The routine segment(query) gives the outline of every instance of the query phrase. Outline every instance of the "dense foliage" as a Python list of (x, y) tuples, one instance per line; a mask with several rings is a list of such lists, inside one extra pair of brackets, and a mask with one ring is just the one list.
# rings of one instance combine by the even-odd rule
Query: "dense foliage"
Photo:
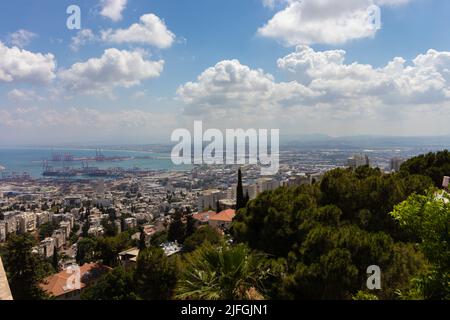
[(413, 195), (407, 200), (396, 206), (392, 214), (402, 227), (409, 230), (418, 236), (421, 250), (432, 266), (425, 274), (413, 280), (415, 285), (412, 292), (407, 293), (417, 298), (440, 299), (450, 299), (450, 196), (446, 193), (435, 191), (431, 191), (426, 195)]
[(233, 224), (233, 230), (236, 241), (246, 243), (253, 249), (267, 253), (274, 257), (275, 269), (279, 269), (279, 277), (275, 279), (277, 286), (267, 286), (272, 288), (269, 295), (273, 298), (312, 299), (350, 299), (360, 292), (359, 297), (363, 296), (366, 289), (367, 267), (374, 264), (380, 266), (383, 276), (383, 289), (374, 292), (379, 298), (390, 299), (397, 297), (396, 290), (410, 288), (411, 280), (426, 268), (427, 262), (422, 253), (417, 251), (412, 244), (421, 236), (415, 230), (402, 228), (389, 214), (399, 202), (406, 200), (411, 194), (425, 194), (426, 190), (434, 184), (428, 176), (402, 174), (383, 174), (380, 170), (367, 167), (361, 167), (355, 170), (347, 169), (337, 169), (326, 173), (320, 184), (298, 186), (289, 188), (285, 187), (269, 192), (265, 192), (239, 212)]
[(46, 296), (42, 289), (39, 287), (39, 283), (48, 273), (52, 269), (51, 265), (45, 262), (39, 255), (32, 253), (32, 249), (35, 244), (35, 242), (31, 236), (25, 234), (20, 236), (10, 235), (6, 245), (5, 256), (3, 257), (10, 287), (14, 299), (19, 300), (35, 300), (45, 298)]
[(126, 269), (121, 266), (116, 267), (91, 286), (82, 294), (81, 298), (87, 300), (164, 300), (171, 299), (173, 296), (178, 277), (178, 262), (176, 258), (172, 258), (166, 257), (162, 249), (156, 248), (147, 248), (140, 251), (138, 257), (136, 266)]
[(401, 172), (411, 174), (419, 174), (428, 176), (432, 179), (436, 187), (442, 187), (443, 177), (446, 176), (450, 176), (450, 152), (447, 150), (436, 152), (436, 153), (431, 152), (425, 155), (421, 155), (412, 158), (403, 163), (401, 167)]
[(191, 235), (185, 240), (183, 249), (185, 252), (189, 252), (193, 251), (200, 246), (206, 242), (215, 245), (219, 244), (222, 240), (222, 237), (218, 231), (218, 230), (212, 227), (206, 225), (199, 228)]

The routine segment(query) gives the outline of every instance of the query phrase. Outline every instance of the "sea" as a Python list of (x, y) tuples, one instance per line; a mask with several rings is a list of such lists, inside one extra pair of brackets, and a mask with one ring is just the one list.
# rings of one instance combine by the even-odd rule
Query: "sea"
[[(26, 173), (35, 178), (42, 178), (44, 160), (47, 161), (48, 165), (56, 169), (65, 167), (82, 168), (82, 161), (50, 161), (55, 154), (69, 154), (75, 158), (87, 158), (92, 159), (96, 157), (96, 149), (64, 148), (0, 148), (0, 173), (12, 173), (21, 174)], [(122, 160), (108, 160), (102, 161), (88, 160), (87, 163), (90, 167), (96, 167), (100, 169), (118, 168), (127, 169), (154, 170), (185, 170), (190, 168), (186, 166), (178, 166), (173, 164), (168, 153), (162, 153), (146, 151), (118, 150), (101, 150), (101, 154), (107, 158), (122, 157), (126, 159)]]

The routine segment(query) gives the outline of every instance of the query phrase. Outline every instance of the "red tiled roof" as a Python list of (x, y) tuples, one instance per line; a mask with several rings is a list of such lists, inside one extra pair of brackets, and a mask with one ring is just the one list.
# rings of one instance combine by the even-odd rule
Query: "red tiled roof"
[(192, 217), (197, 220), (201, 222), (208, 222), (213, 216), (217, 215), (217, 213), (213, 211), (205, 211), (207, 212), (202, 212), (194, 214)]
[[(79, 289), (72, 289), (66, 287), (69, 282), (69, 278), (75, 274), (68, 272), (65, 270), (50, 276), (44, 279), (44, 280), (40, 285), (41, 288), (49, 294), (55, 297), (57, 297)], [(111, 268), (95, 263), (88, 263), (80, 267), (80, 278), (81, 276), (80, 285), (80, 289), (86, 288), (87, 282), (84, 278), (88, 273), (92, 273), (98, 271), (98, 276), (110, 270)]]
[(222, 211), (211, 217), (210, 216), (210, 220), (217, 221), (232, 222), (232, 221), (236, 214), (234, 209), (229, 209)]

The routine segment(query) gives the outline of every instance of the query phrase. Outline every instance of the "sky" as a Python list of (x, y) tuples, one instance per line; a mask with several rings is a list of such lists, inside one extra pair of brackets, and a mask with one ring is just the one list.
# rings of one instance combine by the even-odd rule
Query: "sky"
[[(300, 135), (323, 134), (334, 136), (365, 135), (416, 136), (450, 135), (450, 18), (450, 2), (442, 0), (113, 0), (17, 0), (0, 2), (0, 145), (26, 145), (118, 143), (140, 144), (170, 141), (171, 133), (178, 128), (192, 128), (195, 120), (202, 120), (205, 128), (280, 129), (280, 135)], [(69, 29), (67, 8), (72, 5), (80, 7), (80, 29)]]

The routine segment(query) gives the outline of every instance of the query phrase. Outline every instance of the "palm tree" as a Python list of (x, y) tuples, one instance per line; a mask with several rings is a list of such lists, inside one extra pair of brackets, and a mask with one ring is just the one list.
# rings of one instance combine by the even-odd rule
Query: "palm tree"
[(226, 300), (241, 299), (264, 299), (260, 293), (262, 288), (262, 281), (267, 273), (263, 269), (263, 256), (251, 253), (247, 246), (240, 244), (236, 246), (229, 246), (225, 245), (218, 247), (214, 247), (207, 243), (186, 257), (186, 265), (181, 275), (176, 292), (176, 297), (180, 299)]

